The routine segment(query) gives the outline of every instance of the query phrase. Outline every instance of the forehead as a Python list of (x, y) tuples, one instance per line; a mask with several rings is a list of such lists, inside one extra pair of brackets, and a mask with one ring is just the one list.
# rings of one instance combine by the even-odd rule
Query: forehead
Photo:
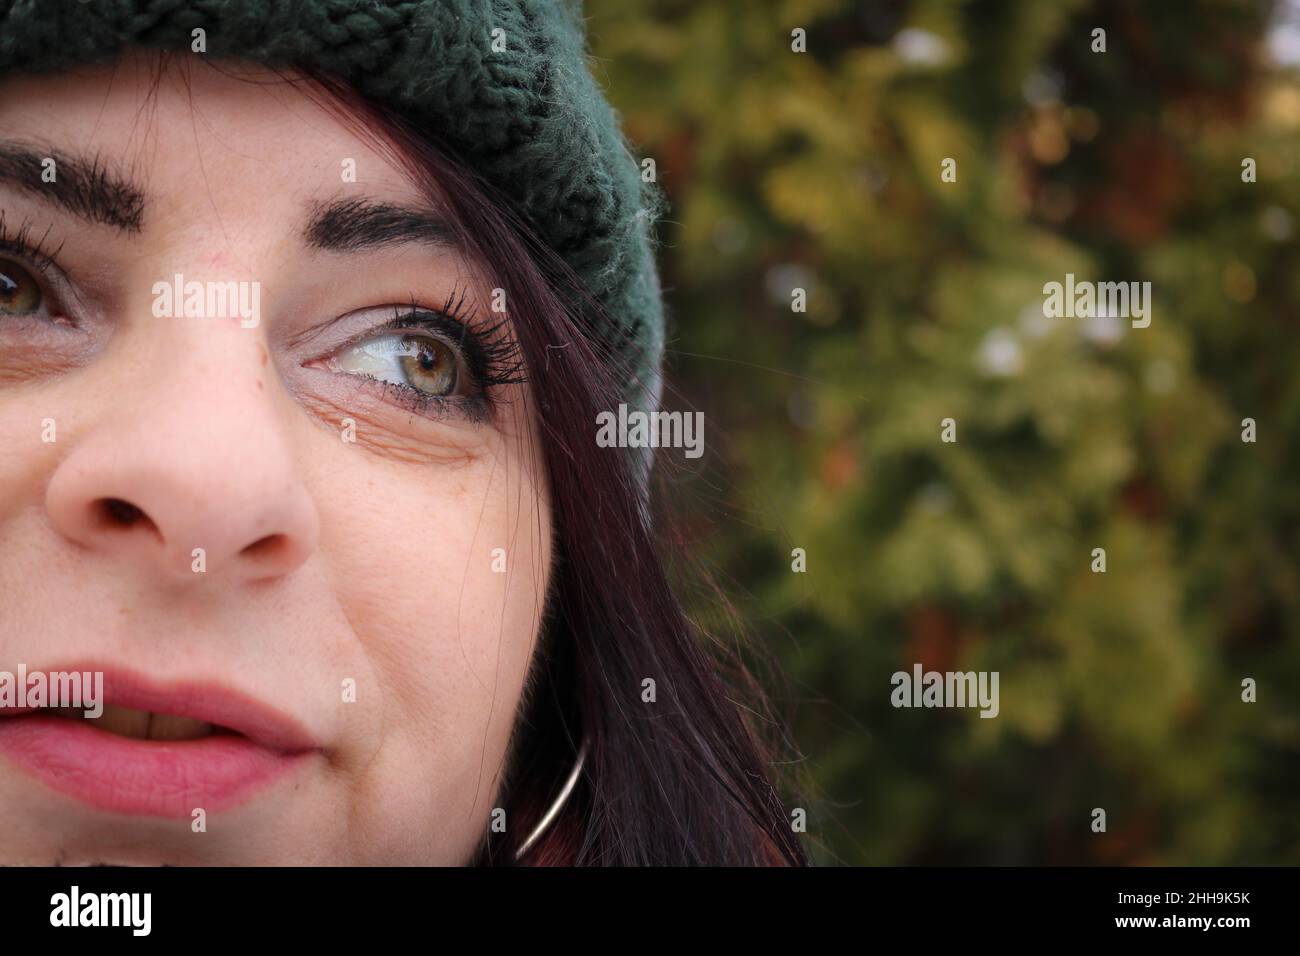
[(214, 211), (222, 215), (267, 219), (276, 211), (301, 214), (301, 206), (363, 188), (367, 195), (394, 201), (417, 201), (421, 193), (373, 138), (362, 135), (308, 86), (305, 79), (246, 64), (133, 53), (110, 65), (78, 68), (65, 73), (0, 77), (0, 135), (33, 146), (47, 145), (55, 153), (97, 159), (141, 187), (147, 196), (145, 228), (153, 218)]

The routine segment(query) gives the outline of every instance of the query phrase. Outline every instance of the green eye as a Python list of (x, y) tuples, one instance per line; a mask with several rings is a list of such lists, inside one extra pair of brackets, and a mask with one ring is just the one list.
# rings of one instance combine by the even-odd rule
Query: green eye
[(12, 259), (0, 258), (0, 314), (30, 314), (39, 310), (44, 300), (39, 284), (29, 271)]
[(378, 336), (349, 348), (336, 358), (334, 364), (341, 371), (356, 373), (395, 385), (408, 387), (425, 396), (438, 398), (454, 396), (460, 384), (460, 355), (451, 345), (432, 335), (409, 333), (392, 333)]
[(458, 357), (447, 344), (437, 339), (418, 335), (404, 335), (400, 344), (399, 362), (408, 384), (427, 394), (441, 396), (454, 394), (458, 383)]

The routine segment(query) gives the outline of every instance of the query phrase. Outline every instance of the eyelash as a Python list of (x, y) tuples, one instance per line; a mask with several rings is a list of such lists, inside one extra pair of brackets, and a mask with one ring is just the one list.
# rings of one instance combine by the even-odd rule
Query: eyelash
[(45, 250), (45, 243), (49, 236), (51, 229), (47, 229), (40, 240), (33, 242), (30, 237), (34, 222), (25, 219), (15, 232), (9, 230), (5, 212), (0, 209), (0, 252), (20, 258), (44, 275), (49, 273), (62, 246), (50, 251)]
[(457, 286), (438, 310), (423, 309), (413, 302), (404, 310), (395, 309), (393, 319), (386, 325), (369, 330), (343, 348), (349, 348), (376, 337), (403, 331), (420, 331), (433, 334), (454, 349), (467, 368), (477, 393), (463, 396), (440, 396), (428, 394), (412, 386), (350, 373), (383, 392), (387, 397), (411, 411), (431, 417), (430, 409), (437, 409), (439, 413), (461, 413), (475, 422), (487, 420), (495, 404), (495, 391), (498, 387), (526, 382), (520, 346), (503, 333), (507, 319), (477, 330), (471, 329), (465, 304), (467, 291)]
[[(495, 390), (503, 386), (524, 383), (526, 379), (520, 346), (505, 333), (506, 319), (475, 331), (470, 328), (466, 306), (467, 290), (457, 286), (448, 296), (441, 309), (435, 311), (419, 307), (413, 300), (405, 310), (395, 309), (393, 318), (387, 325), (370, 330), (354, 341), (352, 345), (383, 334), (409, 330), (435, 334), (453, 347), (467, 367), (476, 390), (475, 395), (450, 397), (430, 395), (408, 385), (355, 375), (381, 390), (391, 400), (416, 413), (426, 415), (435, 407), (444, 412), (460, 412), (475, 421), (486, 420), (495, 406)], [(53, 285), (51, 278), (62, 244), (52, 250), (46, 248), (50, 228), (37, 241), (32, 239), (33, 221), (24, 219), (15, 230), (11, 230), (4, 210), (0, 209), (0, 254), (16, 258), (40, 273), (44, 286)], [(43, 294), (53, 300), (49, 288), (42, 288)]]

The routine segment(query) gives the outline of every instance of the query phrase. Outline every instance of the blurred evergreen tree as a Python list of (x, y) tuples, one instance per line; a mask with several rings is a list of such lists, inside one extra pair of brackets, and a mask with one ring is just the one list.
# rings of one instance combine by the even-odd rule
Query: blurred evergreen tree
[[(1268, 59), (1266, 41), (1282, 12), (1262, 2), (940, 2), (586, 0), (596, 73), (609, 89), (640, 155), (653, 157), (670, 206), (659, 256), (675, 324), (668, 365), (680, 402), (707, 410), (710, 472), (661, 458), (704, 557), (737, 583), (740, 614), (781, 660), (795, 690), (795, 735), (815, 787), (808, 820), (820, 860), (860, 863), (1300, 863), (1300, 375), (1296, 216), (1300, 206), (1300, 86), (1295, 68)], [(998, 670), (1001, 715), (982, 721), (976, 711), (893, 709), (889, 675), (919, 662), (934, 670)], [(1119, 317), (1045, 319), (1043, 283), (1078, 279), (1153, 282), (1152, 325), (1138, 330)], [(1090, 832), (1092, 808), (1107, 809), (1107, 833)], [(956, 419), (958, 442), (939, 442), (943, 418)], [(1241, 702), (1241, 680), (1258, 681), (1258, 703)], [(791, 572), (793, 547), (807, 550), (807, 573)], [(943, 159), (956, 159), (956, 183), (940, 180)], [(1257, 442), (1241, 441), (1243, 418), (1256, 420)], [(1106, 573), (1092, 572), (1093, 548), (1106, 549)], [(806, 313), (792, 310), (792, 290), (806, 290)], [(807, 53), (792, 51), (793, 30), (805, 30)], [(1242, 182), (1246, 157), (1256, 160), (1257, 182)], [(1095, 29), (1105, 30), (1106, 52), (1093, 52)]]

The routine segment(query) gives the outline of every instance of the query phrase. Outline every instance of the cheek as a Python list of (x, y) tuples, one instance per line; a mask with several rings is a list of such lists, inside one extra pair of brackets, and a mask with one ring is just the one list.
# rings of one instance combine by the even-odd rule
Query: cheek
[(390, 821), (426, 819), (432, 842), (471, 847), (486, 824), (500, 780), (511, 730), (541, 621), (550, 563), (550, 515), (544, 496), (504, 442), (494, 452), (453, 467), (412, 467), (352, 451), (329, 472), (329, 486), (316, 496), (322, 507), (321, 553), (329, 565), (341, 611), (349, 623), (369, 672), (358, 683), (359, 728), (370, 754), (357, 806), (385, 807)]

